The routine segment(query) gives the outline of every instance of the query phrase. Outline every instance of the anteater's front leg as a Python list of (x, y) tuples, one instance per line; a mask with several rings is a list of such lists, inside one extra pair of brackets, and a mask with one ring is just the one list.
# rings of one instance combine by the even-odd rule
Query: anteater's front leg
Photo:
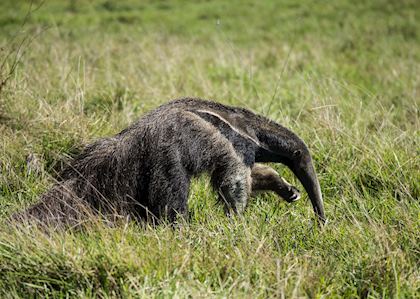
[(252, 192), (265, 191), (274, 191), (278, 195), (284, 199), (289, 202), (294, 202), (300, 198), (300, 193), (298, 189), (292, 185), (287, 182), (284, 178), (280, 177), (278, 173), (272, 168), (268, 166), (256, 163), (252, 168), (251, 176), (252, 178)]
[(245, 209), (251, 189), (251, 169), (239, 161), (231, 160), (225, 164), (214, 171), (212, 175), (212, 182), (219, 195), (219, 200), (225, 204), (225, 209), (227, 214), (230, 214), (231, 212), (241, 214)]

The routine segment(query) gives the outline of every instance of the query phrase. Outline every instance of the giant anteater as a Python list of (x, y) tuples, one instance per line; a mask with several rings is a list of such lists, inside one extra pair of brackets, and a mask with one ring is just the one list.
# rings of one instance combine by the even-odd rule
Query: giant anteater
[(299, 195), (297, 189), (289, 184), (272, 169), (256, 162), (279, 162), (288, 166), (301, 182), (308, 194), (315, 212), (319, 220), (325, 220), (321, 190), (308, 148), (300, 138), (288, 129), (264, 117), (242, 108), (232, 107), (211, 101), (189, 98), (172, 101), (153, 110), (115, 136), (101, 139), (89, 145), (61, 172), (55, 185), (41, 197), (40, 202), (15, 215), (15, 218), (36, 219), (42, 223), (56, 225), (69, 224), (73, 225), (80, 221), (89, 213), (129, 215), (136, 219), (146, 218), (176, 220), (177, 215), (187, 215), (187, 202), (191, 178), (204, 172), (209, 172), (213, 186), (229, 213), (240, 213), (245, 209), (250, 192), (261, 190), (272, 190), (288, 201), (295, 201)]

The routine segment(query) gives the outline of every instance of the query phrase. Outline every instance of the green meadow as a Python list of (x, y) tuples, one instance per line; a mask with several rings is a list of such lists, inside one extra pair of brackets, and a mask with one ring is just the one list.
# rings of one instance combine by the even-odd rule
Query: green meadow
[[(414, 0), (326, 1), (263, 0), (163, 1), (57, 0), (37, 1), (1, 0), (0, 5), (0, 83), (0, 139), (0, 297), (101, 298), (420, 298), (420, 3)], [(310, 203), (301, 185), (285, 166), (273, 164), (278, 172), (302, 191), (302, 199), (291, 205), (271, 194), (263, 194), (251, 199), (244, 216), (226, 218), (205, 175), (194, 180), (189, 199), (190, 218), (175, 227), (165, 224), (157, 226), (123, 223), (110, 226), (99, 221), (81, 231), (73, 230), (44, 233), (35, 229), (18, 229), (7, 220), (10, 215), (31, 205), (53, 184), (55, 171), (81, 147), (101, 137), (116, 134), (150, 110), (167, 101), (185, 96), (198, 97), (247, 108), (264, 115), (290, 128), (305, 140), (312, 153), (323, 193), (328, 223), (322, 228), (317, 227)]]

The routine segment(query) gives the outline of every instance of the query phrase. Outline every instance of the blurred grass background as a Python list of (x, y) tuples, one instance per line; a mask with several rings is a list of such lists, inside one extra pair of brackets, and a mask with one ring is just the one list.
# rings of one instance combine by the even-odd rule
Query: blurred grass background
[[(8, 75), (16, 54), (23, 56), (0, 94), (0, 215), (2, 219), (34, 202), (53, 181), (52, 174), (61, 160), (83, 145), (103, 136), (115, 134), (151, 109), (173, 98), (195, 96), (244, 107), (266, 115), (292, 129), (305, 140), (313, 154), (321, 183), (329, 224), (321, 231), (313, 224), (313, 213), (306, 196), (295, 205), (287, 205), (271, 195), (262, 195), (252, 200), (243, 218), (227, 219), (218, 205), (205, 176), (194, 181), (190, 199), (191, 220), (175, 229), (163, 225), (156, 228), (125, 225), (110, 228), (102, 225), (83, 232), (64, 232), (48, 235), (33, 231), (18, 231), (3, 221), (0, 231), (0, 293), (5, 297), (150, 297), (286, 297), (411, 298), (420, 296), (420, 217), (419, 104), (420, 6), (417, 1), (295, 1), (130, 1), (17, 1), (3, 0), (0, 4), (0, 47), (1, 79)], [(272, 165), (284, 176), (302, 188), (282, 165)]]

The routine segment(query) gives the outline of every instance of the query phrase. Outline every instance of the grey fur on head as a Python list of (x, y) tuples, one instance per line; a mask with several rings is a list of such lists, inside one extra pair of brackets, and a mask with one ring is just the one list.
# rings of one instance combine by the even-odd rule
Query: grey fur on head
[(252, 191), (273, 191), (288, 201), (295, 201), (299, 196), (297, 189), (278, 176), (275, 170), (255, 162), (279, 162), (289, 167), (302, 183), (309, 196), (316, 214), (321, 221), (325, 220), (321, 191), (308, 149), (303, 141), (291, 131), (272, 121), (243, 108), (231, 107), (214, 102), (197, 99), (187, 98), (169, 102), (148, 113), (135, 123), (115, 136), (99, 140), (89, 145), (60, 173), (58, 181), (49, 191), (42, 195), (40, 202), (30, 207), (21, 213), (13, 215), (15, 219), (36, 219), (42, 223), (57, 225), (78, 223), (89, 214), (111, 214), (128, 215), (136, 219), (165, 218), (174, 222), (178, 215), (185, 216), (187, 212), (187, 202), (191, 178), (204, 172), (209, 172), (213, 186), (224, 203), (227, 211), (239, 213), (245, 209), (248, 198)]

